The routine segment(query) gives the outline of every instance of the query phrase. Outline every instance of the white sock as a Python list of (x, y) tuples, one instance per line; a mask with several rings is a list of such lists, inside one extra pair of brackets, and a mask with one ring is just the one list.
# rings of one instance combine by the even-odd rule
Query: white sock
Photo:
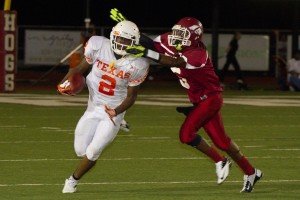
[(75, 179), (74, 178), (72, 174), (69, 179), (72, 180), (72, 181), (77, 183), (79, 181)]

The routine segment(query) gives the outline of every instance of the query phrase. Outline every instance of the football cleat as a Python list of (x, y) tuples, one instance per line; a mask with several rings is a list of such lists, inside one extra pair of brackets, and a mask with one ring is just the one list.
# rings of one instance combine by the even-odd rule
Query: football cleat
[(129, 132), (130, 131), (129, 124), (123, 119), (120, 125), (120, 129), (126, 132)]
[(63, 187), (62, 193), (72, 193), (76, 192), (77, 186), (77, 181), (73, 180), (69, 178), (70, 179), (66, 179), (65, 182), (64, 189)]
[(225, 159), (224, 161), (220, 161), (216, 163), (216, 169), (217, 179), (218, 177), (217, 181), (217, 184), (221, 184), (225, 181), (229, 174), (229, 170), (231, 166), (231, 161), (226, 158)]
[(261, 170), (257, 169), (256, 168), (254, 174), (250, 175), (244, 175), (244, 184), (242, 190), (239, 192), (246, 192), (251, 193), (254, 188), (255, 183), (262, 178), (263, 174)]

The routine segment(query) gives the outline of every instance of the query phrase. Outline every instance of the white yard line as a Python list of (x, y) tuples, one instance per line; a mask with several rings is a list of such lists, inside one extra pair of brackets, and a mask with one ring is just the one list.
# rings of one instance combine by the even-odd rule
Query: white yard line
[[(162, 182), (158, 181), (147, 181), (127, 182), (95, 182), (91, 183), (91, 182), (82, 183), (78, 183), (78, 185), (136, 185), (141, 184), (145, 185), (150, 184), (167, 184), (165, 185), (172, 184), (197, 184), (210, 183), (214, 183), (217, 181), (212, 181), (214, 180), (210, 181), (166, 181)], [(64, 184), (60, 183), (58, 184), (42, 183), (37, 184), (32, 183), (23, 183), (19, 184), (0, 184), (0, 187), (10, 187), (29, 186), (60, 186)], [(266, 180), (262, 179), (264, 180), (260, 180), (260, 182), (269, 183), (275, 183), (294, 182), (300, 182), (300, 179), (288, 180), (283, 179), (273, 180)], [(243, 182), (240, 180), (232, 180), (234, 181), (227, 180), (226, 183), (238, 183)]]
[[(209, 158), (205, 157), (172, 157), (168, 158), (164, 157), (159, 158), (159, 157), (139, 158), (132, 158), (128, 157), (126, 158), (101, 158), (100, 157), (99, 162), (104, 161), (126, 161), (145, 160), (206, 160)], [(0, 162), (40, 162), (55, 161), (53, 162), (60, 161), (75, 161), (80, 160), (80, 158), (76, 158), (60, 159), (49, 159), (46, 158), (42, 159), (16, 159), (4, 160), (6, 159), (0, 160)], [(273, 156), (251, 157), (250, 155), (249, 159), (294, 159), (300, 159), (300, 156), (290, 156), (292, 157), (284, 156)]]
[[(47, 95), (25, 94), (0, 94), (0, 103), (10, 103), (31, 105), (44, 106), (86, 106), (88, 97), (87, 95), (80, 95), (72, 97), (56, 95)], [(224, 101), (225, 104), (243, 105), (258, 106), (270, 106), (293, 107), (300, 107), (300, 96), (246, 96), (226, 97), (225, 96)], [(184, 95), (140, 95), (135, 104), (138, 105), (145, 105), (168, 106), (187, 106), (192, 104), (188, 100), (188, 98)]]

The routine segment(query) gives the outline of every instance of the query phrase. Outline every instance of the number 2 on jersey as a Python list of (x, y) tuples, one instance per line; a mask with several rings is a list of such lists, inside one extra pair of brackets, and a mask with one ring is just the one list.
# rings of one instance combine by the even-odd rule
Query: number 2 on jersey
[(112, 96), (114, 95), (114, 90), (116, 86), (116, 79), (114, 79), (114, 78), (107, 75), (103, 75), (101, 79), (105, 81), (100, 81), (99, 86), (99, 90), (98, 88), (99, 92), (100, 92), (107, 95)]

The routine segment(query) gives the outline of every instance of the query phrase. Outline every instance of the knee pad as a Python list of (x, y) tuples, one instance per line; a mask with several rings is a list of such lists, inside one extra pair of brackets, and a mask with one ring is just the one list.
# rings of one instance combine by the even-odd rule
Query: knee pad
[(86, 150), (82, 148), (80, 148), (75, 146), (75, 152), (78, 157), (84, 157), (86, 154)]
[(198, 146), (202, 139), (200, 135), (196, 134), (196, 136), (191, 142), (185, 143), (187, 144), (193, 147), (194, 147)]
[(94, 161), (96, 161), (99, 157), (102, 151), (96, 148), (94, 148), (91, 146), (89, 146), (86, 151), (86, 156), (89, 160)]
[(181, 142), (187, 144), (192, 143), (192, 144), (197, 142), (199, 140), (200, 143), (201, 137), (199, 136), (197, 136), (197, 131), (193, 124), (188, 123), (184, 123), (181, 128), (180, 130), (179, 137)]

